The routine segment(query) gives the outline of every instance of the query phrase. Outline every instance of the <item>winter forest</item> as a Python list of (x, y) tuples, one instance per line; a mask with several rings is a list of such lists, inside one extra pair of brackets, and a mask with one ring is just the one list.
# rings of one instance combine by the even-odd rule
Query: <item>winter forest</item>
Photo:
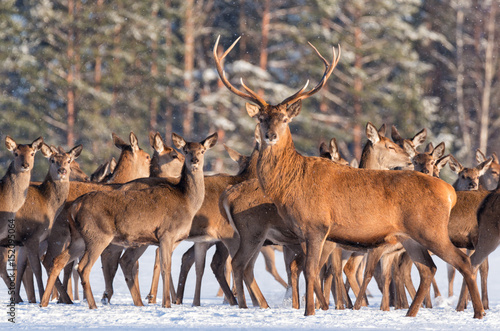
[[(411, 136), (422, 128), (427, 128), (432, 142), (445, 141), (447, 149), (466, 165), (474, 164), (474, 150), (479, 148), (488, 155), (500, 148), (500, 135), (496, 128), (500, 121), (498, 84), (500, 73), (498, 47), (500, 11), (496, 0), (376, 0), (372, 1), (352, 0), (262, 0), (256, 1), (238, 0), (146, 0), (142, 1), (66, 0), (2, 0), (0, 6), (0, 136), (9, 135), (22, 141), (30, 141), (41, 134), (48, 143), (69, 148), (80, 142), (85, 147), (79, 162), (88, 173), (115, 152), (111, 137), (112, 131), (125, 138), (133, 130), (139, 138), (141, 147), (149, 151), (148, 133), (158, 131), (169, 141), (172, 131), (194, 140), (218, 131), (221, 141), (243, 153), (250, 152), (255, 121), (247, 116), (242, 99), (231, 93), (220, 83), (211, 53), (217, 36), (221, 36), (221, 52), (239, 36), (243, 37), (226, 60), (227, 77), (238, 87), (240, 78), (271, 103), (277, 103), (303, 86), (308, 79), (315, 85), (322, 75), (324, 67), (306, 42), (310, 42), (330, 61), (332, 46), (341, 45), (342, 57), (331, 79), (317, 96), (305, 101), (303, 114), (290, 125), (298, 151), (315, 156), (320, 142), (336, 136), (341, 151), (348, 159), (359, 158), (365, 138), (364, 127), (369, 120), (378, 127), (383, 123), (396, 126), (403, 136)], [(208, 156), (209, 170), (220, 171), (227, 159), (222, 148)], [(3, 165), (9, 159), (10, 153), (2, 147), (0, 157)]]

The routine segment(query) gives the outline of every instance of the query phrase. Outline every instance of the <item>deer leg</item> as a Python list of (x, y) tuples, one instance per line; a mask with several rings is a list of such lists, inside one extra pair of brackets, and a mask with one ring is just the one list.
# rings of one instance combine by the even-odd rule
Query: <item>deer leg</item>
[[(327, 262), (322, 268), (320, 272), (320, 279), (322, 278), (323, 280), (323, 294), (325, 298), (326, 304), (329, 305), (330, 295), (330, 293), (332, 293), (336, 304), (337, 304), (337, 296), (335, 287), (331, 285), (333, 285), (333, 280), (334, 276), (333, 273), (332, 264), (330, 261), (330, 257), (329, 257)], [(343, 302), (342, 304), (342, 308), (335, 308), (338, 309), (343, 309)], [(323, 274), (322, 276), (321, 274), (322, 272)]]
[(487, 286), (487, 280), (488, 276), (489, 266), (488, 258), (487, 258), (479, 265), (479, 270), (481, 278), (481, 294), (483, 306), (485, 310), (489, 309), (489, 304)]
[(390, 287), (392, 275), (391, 270), (392, 272), (392, 268), (394, 261), (394, 252), (383, 254), (380, 261), (382, 273), (382, 299), (380, 307), (381, 311), (390, 311)]
[(103, 240), (102, 242), (96, 241), (90, 241), (86, 243), (86, 249), (84, 254), (78, 266), (78, 271), (80, 275), (82, 287), (90, 309), (96, 309), (97, 307), (91, 288), (89, 280), (90, 272), (93, 266), (101, 254), (106, 248), (111, 241), (112, 237), (105, 241), (106, 238), (98, 238)]
[[(62, 286), (67, 294), (68, 292), (68, 297), (71, 292), (71, 286), (70, 282), (72, 274), (75, 261), (73, 261), (69, 263), (64, 267), (64, 275), (62, 285)], [(67, 302), (63, 302), (61, 297), (58, 302), (65, 303), (69, 303)], [(75, 286), (76, 288), (76, 283)]]
[[(315, 315), (314, 293), (321, 298), (322, 294), (321, 290), (318, 286), (318, 277), (320, 265), (319, 265), (324, 243), (325, 243), (326, 235), (319, 235), (315, 233), (309, 233), (306, 237), (305, 248), (306, 256), (304, 273), (306, 281), (306, 303), (305, 316)], [(322, 309), (327, 310), (327, 306)], [(323, 296), (322, 300), (325, 300)]]
[(409, 307), (408, 301), (407, 299), (404, 281), (403, 273), (407, 271), (404, 269), (408, 267), (405, 264), (405, 256), (408, 256), (408, 260), (410, 261), (410, 267), (411, 265), (411, 261), (406, 251), (404, 251), (399, 255), (397, 259), (397, 263), (395, 263), (393, 273), (395, 282), (397, 289), (396, 288), (397, 297), (395, 309), (408, 309)]
[(286, 245), (283, 250), (284, 257), (288, 280), (287, 296), (291, 290), (292, 306), (295, 310), (300, 308), (299, 287), (299, 277), (303, 267), (304, 263), (304, 258), (305, 256), (302, 250), (297, 251), (293, 250), (290, 246)]
[[(183, 254), (181, 262), (181, 266), (179, 274), (179, 278), (177, 288), (177, 298), (174, 304), (182, 304), (185, 288), (187, 277), (190, 269), (195, 262), (195, 249), (196, 243)], [(155, 267), (154, 271), (158, 276), (159, 280), (159, 266), (155, 262)], [(157, 259), (159, 252), (157, 249)]]
[(78, 285), (79, 276), (77, 271), (75, 267), (74, 269), (74, 262), (73, 265), (71, 269), (71, 274), (72, 272), (74, 286), (73, 287), (74, 294), (73, 295), (73, 299), (75, 300), (79, 300), (79, 296)]
[[(474, 309), (474, 318), (482, 318), (485, 314), (480, 297), (477, 285), (475, 281), (475, 272), (478, 264), (471, 264), (471, 259), (465, 254), (453, 245), (449, 239), (447, 231), (443, 233), (442, 239), (435, 234), (426, 240), (425, 245), (428, 249), (446, 262), (450, 263), (452, 265), (461, 273), (464, 278), (471, 295), (471, 297)], [(479, 261), (475, 260), (476, 263)]]
[(141, 299), (140, 291), (138, 282), (136, 282), (136, 275), (138, 274), (136, 266), (136, 262), (142, 255), (146, 250), (148, 246), (144, 244), (144, 246), (132, 248), (127, 248), (124, 253), (120, 259), (119, 263), (124, 275), (126, 283), (128, 287), (132, 297), (135, 306), (144, 306), (144, 305)]
[(346, 287), (344, 284), (342, 274), (342, 249), (337, 246), (333, 251), (331, 255), (332, 270), (334, 274), (334, 288), (337, 294), (333, 294), (337, 296), (336, 301), (337, 299), (342, 300), (342, 304), (345, 304), (346, 308), (352, 309), (352, 303), (347, 291)]
[(228, 250), (222, 242), (216, 242), (216, 250), (212, 259), (211, 266), (213, 272), (224, 294), (225, 298), (230, 305), (237, 305), (236, 299), (233, 294), (229, 286), (228, 282), (226, 278), (225, 270), (227, 265), (226, 261), (228, 261), (229, 254)]
[(401, 265), (401, 270), (402, 276), (404, 280), (404, 284), (412, 300), (413, 300), (416, 294), (416, 291), (412, 281), (411, 274), (411, 270), (413, 263), (408, 253), (406, 251), (403, 255)]
[(28, 262), (28, 251), (27, 247), (23, 246), (22, 246), (18, 248), (17, 265), (17, 272), (15, 280), (15, 303), (19, 303), (23, 301), (20, 295), (21, 286), (21, 282)]
[[(54, 247), (51, 252), (49, 245), (43, 262), (49, 276), (47, 282), (45, 291), (40, 304), (41, 307), (46, 307), (50, 299), (50, 295), (55, 285), (59, 293), (61, 302), (65, 302), (72, 304), (71, 300), (70, 300), (65, 288), (63, 288), (58, 276), (63, 268), (70, 262), (72, 262), (80, 256), (85, 247), (85, 244), (81, 238), (76, 236), (71, 239), (68, 247), (62, 250), (53, 260), (52, 257), (56, 250)], [(62, 245), (59, 245), (55, 248), (62, 248)]]
[[(355, 271), (356, 269), (355, 275), (357, 282), (357, 288), (358, 286), (358, 289), (362, 282), (363, 278), (364, 271), (366, 264), (366, 254), (358, 252), (354, 252), (354, 259)], [(364, 305), (368, 306), (367, 297), (373, 297), (373, 296), (367, 287), (365, 298), (366, 302), (365, 301)]]
[(25, 247), (27, 250), (29, 263), (31, 267), (32, 271), (35, 276), (37, 283), (40, 299), (44, 292), (44, 288), (42, 276), (42, 271), (40, 262), (39, 251), (39, 243), (37, 242), (33, 243), (32, 241), (27, 241)]
[(415, 298), (410, 306), (406, 316), (415, 317), (419, 309), (422, 304), (425, 297), (429, 292), (432, 280), (436, 270), (436, 268), (426, 248), (425, 248), (415, 241), (410, 239), (403, 242), (403, 245), (410, 256), (416, 265), (420, 275), (420, 282)]
[[(231, 271), (232, 273), (231, 264), (231, 260), (230, 256), (228, 256), (225, 263), (224, 274), (225, 279), (227, 284), (229, 284), (231, 280)], [(224, 291), (221, 286), (219, 289), (216, 296), (219, 297), (223, 296), (224, 294), (224, 302), (228, 302), (228, 300), (224, 293)]]
[[(344, 273), (353, 292), (357, 299), (359, 295), (360, 289), (356, 275), (357, 271), (357, 267), (364, 258), (364, 254), (353, 253), (349, 258), (343, 269)], [(361, 306), (368, 306), (368, 301), (366, 295), (362, 295), (361, 300)]]
[[(492, 252), (497, 248), (500, 243), (500, 238), (498, 238), (498, 232), (494, 231), (480, 231), (478, 239), (478, 244), (476, 245), (474, 253), (470, 256), (471, 263), (475, 278), (479, 267), (489, 255)], [(456, 310), (459, 311), (463, 311), (467, 306), (467, 302), (469, 293), (468, 284), (463, 280), (460, 294)]]
[(173, 248), (172, 250), (172, 245), (167, 238), (160, 239), (160, 244), (159, 248), (160, 252), (160, 263), (161, 271), (163, 282), (163, 287), (162, 308), (171, 308), (170, 286), (171, 280), (171, 259)]
[(121, 254), (124, 249), (120, 246), (111, 244), (103, 250), (101, 258), (102, 270), (104, 276), (105, 284), (105, 290), (102, 296), (101, 302), (104, 304), (110, 303), (111, 298), (113, 295), (113, 281), (117, 271), (120, 259)]
[[(382, 246), (368, 251), (366, 264), (363, 281), (358, 293), (353, 309), (358, 310), (361, 308), (363, 297), (364, 299), (367, 286), (372, 277), (376, 266), (380, 258), (386, 247)], [(353, 285), (350, 280), (351, 288)]]
[[(157, 295), (159, 279), (160, 277), (160, 257), (159, 248), (157, 248), (155, 254), (155, 260), (153, 272), (153, 276), (150, 291), (146, 298), (150, 304), (155, 304)], [(176, 303), (181, 305), (184, 292), (183, 288), (182, 291), (180, 298), (180, 303), (178, 303), (179, 297), (178, 295), (178, 298), (177, 296)], [(179, 278), (179, 283), (180, 285), (181, 281)]]
[(271, 246), (263, 246), (261, 249), (261, 253), (263, 254), (265, 262), (265, 267), (267, 272), (271, 273), (277, 282), (279, 282), (282, 286), (286, 288), (287, 287), (287, 283), (282, 279), (277, 270), (275, 262), (275, 255), (274, 248)]
[(208, 249), (214, 244), (210, 243), (199, 243), (195, 243), (194, 247), (195, 255), (195, 263), (196, 279), (195, 292), (192, 306), (200, 306), (201, 302), (201, 290), (202, 280), (204, 272), (206, 260), (206, 256)]
[(35, 289), (34, 287), (33, 272), (31, 267), (29, 261), (28, 262), (22, 280), (28, 300), (29, 303), (36, 303)]
[(246, 265), (244, 269), (243, 277), (252, 301), (253, 306), (258, 306), (261, 308), (270, 308), (262, 293), (258, 285), (255, 280), (254, 273), (254, 266), (259, 254), (259, 250), (260, 246), (257, 246), (253, 251), (253, 255)]

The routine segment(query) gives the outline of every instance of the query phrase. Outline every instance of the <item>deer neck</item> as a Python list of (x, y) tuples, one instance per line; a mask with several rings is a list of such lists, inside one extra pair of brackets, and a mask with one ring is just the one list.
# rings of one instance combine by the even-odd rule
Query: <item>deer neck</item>
[(120, 157), (114, 172), (112, 176), (108, 182), (111, 183), (125, 183), (132, 180), (143, 177), (147, 177), (142, 174), (139, 168), (135, 163), (132, 156), (127, 153), (121, 153)]
[(186, 166), (184, 166), (181, 175), (180, 181), (177, 187), (179, 187), (193, 209), (195, 213), (200, 209), (204, 199), (205, 191), (205, 182), (203, 170), (201, 169), (193, 173), (190, 169), (189, 171)]
[(70, 183), (68, 179), (62, 180), (58, 180), (54, 181), (48, 173), (45, 179), (40, 186), (40, 190), (46, 199), (47, 207), (52, 210), (57, 211), (64, 204), (68, 197), (70, 188)]
[(258, 158), (257, 167), (257, 173), (260, 185), (263, 190), (265, 195), (272, 199), (274, 203), (285, 204), (286, 200), (292, 197), (293, 191), (298, 189), (297, 183), (303, 175), (304, 161), (304, 157), (297, 152), (294, 145), (289, 128), (287, 128), (285, 133), (275, 145), (268, 145), (264, 143)]
[(247, 164), (243, 169), (243, 170), (238, 173), (237, 176), (241, 181), (246, 181), (244, 180), (252, 179), (257, 177), (257, 167), (259, 156), (259, 149), (255, 148), (252, 153), (249, 159)]
[(378, 170), (388, 170), (388, 168), (383, 166), (379, 161), (377, 157), (376, 153), (372, 144), (369, 140), (364, 147), (361, 157), (359, 167), (360, 168)]
[(21, 172), (16, 172), (14, 166), (14, 161), (9, 166), (7, 172), (2, 179), (0, 183), (0, 200), (4, 201), (0, 201), (0, 208), (7, 212), (16, 212), (21, 208), (25, 201), (28, 189), (30, 182), (31, 175), (31, 171)]

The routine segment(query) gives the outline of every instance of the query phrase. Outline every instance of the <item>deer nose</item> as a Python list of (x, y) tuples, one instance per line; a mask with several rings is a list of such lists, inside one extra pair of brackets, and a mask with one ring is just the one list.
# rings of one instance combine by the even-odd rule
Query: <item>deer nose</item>
[(199, 161), (200, 160), (196, 157), (193, 157), (191, 161), (191, 163), (198, 163)]
[(66, 175), (67, 174), (67, 170), (63, 168), (59, 168), (58, 171), (58, 173), (62, 175)]
[(422, 173), (427, 174), (431, 173), (430, 172), (428, 169), (424, 169), (423, 168)]
[(23, 162), (22, 165), (22, 167), (26, 169), (29, 168), (29, 163), (27, 162)]
[(477, 187), (476, 183), (472, 182), (473, 183), (469, 183), (469, 189), (475, 189)]
[(277, 134), (273, 132), (267, 132), (265, 136), (266, 139), (270, 141), (273, 141), (277, 139)]

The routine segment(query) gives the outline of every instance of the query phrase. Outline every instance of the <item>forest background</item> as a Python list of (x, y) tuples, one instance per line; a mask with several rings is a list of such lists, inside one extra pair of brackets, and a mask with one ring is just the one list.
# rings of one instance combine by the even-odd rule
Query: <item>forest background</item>
[[(245, 113), (244, 100), (232, 94), (220, 83), (211, 53), (217, 36), (221, 35), (221, 52), (239, 36), (243, 37), (225, 61), (226, 76), (238, 87), (240, 78), (271, 103), (278, 103), (302, 87), (309, 78), (313, 87), (321, 78), (325, 67), (307, 43), (311, 42), (329, 61), (332, 57), (332, 46), (342, 45), (342, 58), (327, 84), (318, 95), (305, 101), (301, 115), (294, 120), (291, 126), (297, 149), (305, 155), (317, 155), (319, 143), (335, 136), (346, 159), (359, 158), (365, 138), (364, 127), (369, 120), (378, 127), (383, 123), (396, 126), (404, 137), (410, 137), (425, 127), (434, 146), (443, 140), (448, 148), (465, 166), (473, 166), (475, 149), (479, 148), (488, 154), (500, 151), (500, 120), (499, 65), (500, 13), (498, 0), (259, 0), (140, 0), (1, 0), (0, 5), (0, 140), (9, 135), (19, 142), (30, 142), (41, 134), (48, 143), (68, 148), (80, 143), (85, 147), (79, 161), (87, 174), (118, 152), (111, 142), (111, 131), (128, 140), (128, 132), (135, 131), (144, 150), (150, 151), (148, 136), (150, 131), (159, 131), (169, 144), (171, 131), (196, 141), (217, 130), (222, 141), (246, 155), (251, 151), (255, 121)], [(220, 146), (215, 153), (207, 155), (210, 170), (217, 171), (231, 165)], [(4, 148), (0, 148), (0, 164), (5, 166), (12, 155)], [(44, 162), (38, 162), (35, 177), (42, 178), (46, 168)]]

